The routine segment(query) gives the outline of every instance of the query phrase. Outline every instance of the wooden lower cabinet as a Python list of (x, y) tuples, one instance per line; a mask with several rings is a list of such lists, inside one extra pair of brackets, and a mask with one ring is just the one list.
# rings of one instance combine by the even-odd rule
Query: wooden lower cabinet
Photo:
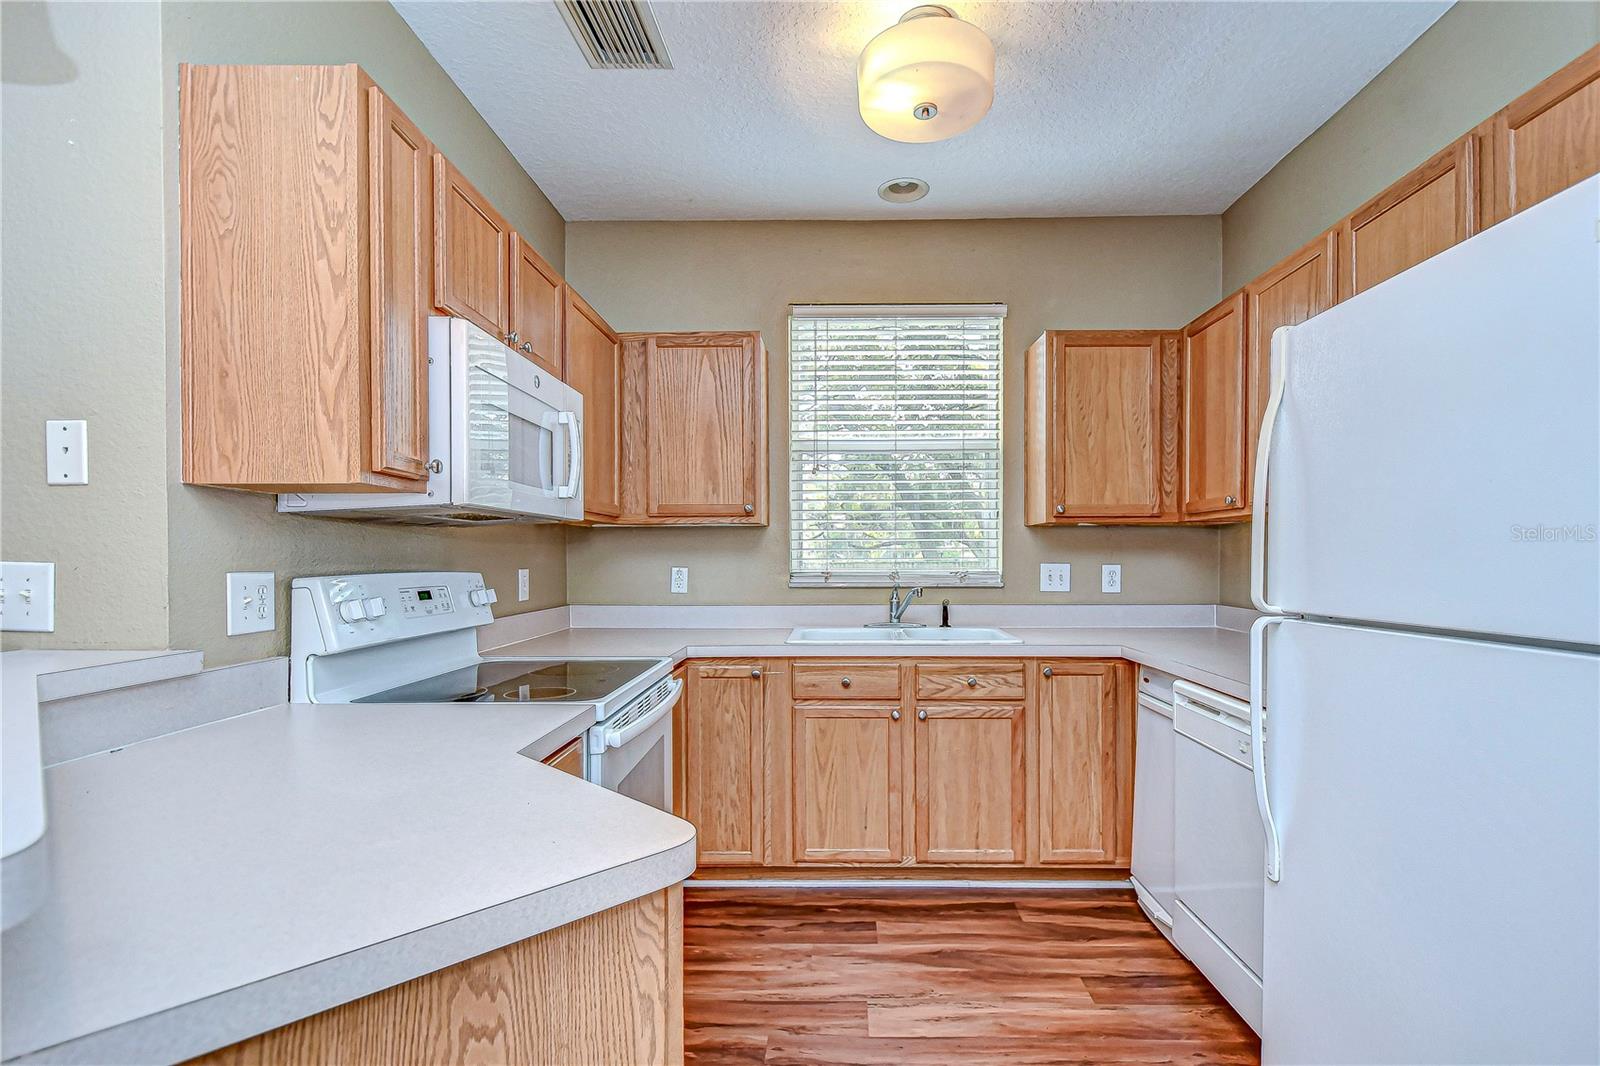
[(767, 862), (767, 751), (769, 727), (769, 692), (773, 675), (783, 673), (760, 660), (697, 662), (688, 667), (681, 740), (683, 788), (683, 816), (696, 826), (700, 865), (746, 865)]
[(438, 1066), (473, 1063), (558, 1063), (573, 1066), (609, 1066), (616, 1063), (663, 1065), (683, 1063), (682, 954), (682, 888), (674, 886), (190, 1060), (208, 1066), (320, 1066), (379, 1063), (391, 1066)]
[(792, 792), (794, 860), (800, 862), (900, 863), (904, 858), (904, 790), (908, 730), (898, 702), (852, 701), (822, 703), (798, 701), (793, 707)]
[(1126, 865), (1130, 861), (1133, 771), (1133, 717), (1131, 668), (1127, 662), (1067, 659), (1039, 661), (1036, 711), (1037, 747), (1035, 780), (1039, 863)]
[(1025, 762), (1025, 705), (1021, 703), (919, 703), (914, 724), (915, 752), (915, 856), (920, 863), (1019, 863), (1025, 856), (1026, 767)]

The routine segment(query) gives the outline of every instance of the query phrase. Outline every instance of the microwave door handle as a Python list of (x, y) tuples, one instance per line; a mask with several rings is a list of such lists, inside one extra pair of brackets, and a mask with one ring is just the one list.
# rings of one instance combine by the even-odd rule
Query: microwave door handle
[(568, 442), (568, 453), (569, 469), (567, 482), (557, 490), (557, 498), (573, 498), (577, 493), (582, 471), (583, 461), (582, 452), (583, 448), (581, 434), (579, 430), (576, 413), (571, 411), (562, 411), (558, 413), (558, 422), (566, 427)]

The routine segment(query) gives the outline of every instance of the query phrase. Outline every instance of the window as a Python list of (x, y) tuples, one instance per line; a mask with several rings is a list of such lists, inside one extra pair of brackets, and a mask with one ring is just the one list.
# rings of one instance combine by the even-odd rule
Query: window
[(940, 586), (999, 586), (1001, 582), (1001, 361), (1004, 306), (911, 305), (907, 306), (794, 306), (790, 321), (791, 586), (885, 586), (894, 583)]

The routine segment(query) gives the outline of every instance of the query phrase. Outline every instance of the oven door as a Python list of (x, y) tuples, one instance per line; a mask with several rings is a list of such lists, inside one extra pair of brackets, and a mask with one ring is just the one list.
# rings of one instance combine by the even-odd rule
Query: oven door
[(683, 679), (667, 679), (627, 705), (621, 711), (589, 729), (585, 770), (586, 779), (603, 787), (670, 813), (672, 806), (672, 711), (683, 693)]
[(451, 320), (452, 405), (452, 504), (560, 520), (580, 520), (583, 514), (582, 401), (577, 392), (468, 321)]

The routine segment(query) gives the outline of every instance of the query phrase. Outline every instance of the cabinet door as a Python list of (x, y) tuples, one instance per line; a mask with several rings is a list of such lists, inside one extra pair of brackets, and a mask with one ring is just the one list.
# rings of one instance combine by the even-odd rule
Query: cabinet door
[(431, 273), (432, 147), (425, 137), (379, 88), (367, 88), (368, 103), (371, 312), (372, 316), (368, 374), (371, 418), (370, 459), (374, 472), (423, 480), (428, 459), (427, 385), (428, 381), (427, 319), (430, 309)]
[(1107, 517), (1155, 517), (1175, 511), (1177, 410), (1165, 387), (1176, 379), (1176, 335), (1146, 332), (1071, 332), (1051, 333), (1055, 458), (1052, 480), (1057, 487), (1052, 512), (1056, 520), (1074, 521)]
[(1037, 802), (1038, 859), (1045, 864), (1112, 864), (1126, 861), (1132, 833), (1122, 825), (1131, 811), (1132, 779), (1132, 703), (1123, 695), (1120, 663), (1077, 660), (1040, 662), (1038, 682), (1036, 761), (1031, 774)]
[(765, 693), (762, 667), (750, 664), (694, 664), (688, 670), (688, 701), (684, 716), (684, 817), (696, 827), (701, 865), (753, 865), (765, 861), (765, 765), (764, 761)]
[(434, 154), (435, 247), (435, 303), (442, 311), (470, 320), (499, 339), (505, 339), (507, 327), (510, 227), (493, 207), (442, 154)]
[(621, 516), (621, 480), (620, 471), (621, 437), (620, 399), (621, 383), (621, 346), (616, 332), (569, 286), (565, 287), (565, 380), (583, 395), (584, 496), (585, 516), (592, 520), (612, 520)]
[(580, 736), (570, 742), (541, 761), (545, 764), (568, 774), (582, 778), (584, 771), (584, 738)]
[(1183, 489), (1183, 512), (1186, 517), (1214, 519), (1241, 517), (1245, 509), (1246, 447), (1246, 376), (1244, 295), (1241, 291), (1202, 315), (1185, 330), (1182, 373), (1184, 402)]
[(1333, 305), (1337, 233), (1330, 229), (1249, 284), (1244, 291), (1247, 304), (1246, 339), (1248, 354), (1246, 468), (1245, 499), (1251, 501), (1257, 444), (1270, 388), (1270, 358), (1272, 333), (1279, 327), (1297, 325)]
[(666, 334), (652, 336), (646, 346), (643, 369), (643, 417), (645, 422), (646, 464), (643, 507), (647, 519), (715, 518), (765, 523), (766, 453), (764, 354), (758, 333)]
[(917, 861), (933, 863), (1017, 863), (1024, 860), (1026, 799), (1024, 705), (1020, 703), (921, 703), (917, 708), (915, 725), (915, 809)]
[(1476, 139), (1469, 134), (1453, 143), (1360, 208), (1339, 226), (1339, 300), (1349, 298), (1397, 274), (1466, 239), (1474, 232), (1477, 206), (1473, 167)]
[(1596, 46), (1509, 105), (1491, 120), (1491, 168), (1485, 165), (1484, 180), (1492, 183), (1491, 206), (1493, 222), (1503, 219), (1600, 171), (1600, 46)]
[(795, 859), (800, 862), (897, 863), (903, 858), (903, 771), (906, 730), (898, 703), (852, 701), (836, 703), (798, 703), (793, 708), (793, 834)]
[(510, 238), (512, 242), (509, 319), (509, 342), (512, 347), (549, 372), (561, 377), (564, 372), (562, 321), (564, 308), (563, 280), (550, 264), (543, 259), (521, 235), (513, 232)]

